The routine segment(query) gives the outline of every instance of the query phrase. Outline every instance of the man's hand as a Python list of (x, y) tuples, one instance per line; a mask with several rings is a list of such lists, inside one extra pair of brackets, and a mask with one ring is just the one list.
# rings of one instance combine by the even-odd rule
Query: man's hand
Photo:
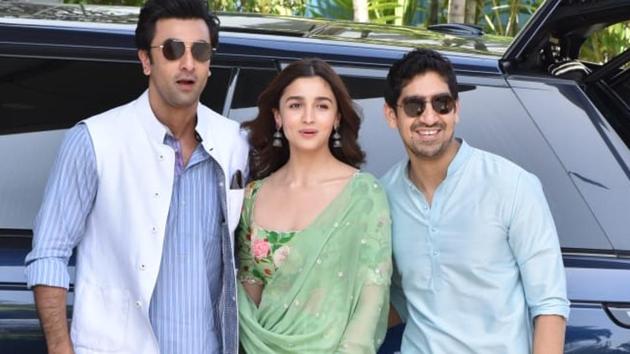
[(540, 315), (535, 318), (534, 323), (533, 354), (562, 354), (563, 352), (566, 322), (563, 316), (556, 315)]
[(388, 318), (388, 328), (391, 328), (396, 326), (402, 323), (402, 319), (400, 317), (398, 313), (393, 305), (390, 305), (390, 308)]
[(38, 285), (33, 288), (35, 299), (36, 308), (45, 337), (49, 354), (74, 354), (68, 330), (68, 323), (66, 313), (66, 302), (67, 290), (63, 288)]

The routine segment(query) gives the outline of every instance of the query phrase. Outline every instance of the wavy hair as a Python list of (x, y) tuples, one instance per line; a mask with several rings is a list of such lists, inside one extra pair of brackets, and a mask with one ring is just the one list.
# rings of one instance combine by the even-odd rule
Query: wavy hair
[(264, 178), (277, 170), (288, 161), (290, 153), (288, 142), (284, 136), (282, 137), (283, 143), (281, 148), (271, 146), (276, 128), (273, 111), (279, 108), (280, 99), (286, 87), (298, 78), (311, 77), (319, 77), (326, 81), (330, 86), (337, 102), (338, 112), (340, 116), (338, 131), (341, 136), (342, 148), (333, 148), (332, 133), (328, 140), (328, 146), (333, 156), (338, 160), (357, 168), (365, 161), (365, 155), (358, 143), (358, 134), (361, 122), (361, 118), (344, 83), (328, 63), (318, 58), (307, 58), (292, 63), (279, 73), (270, 83), (257, 99), (258, 114), (255, 119), (243, 123), (242, 127), (249, 131), (250, 155), (249, 163), (251, 177), (255, 179)]

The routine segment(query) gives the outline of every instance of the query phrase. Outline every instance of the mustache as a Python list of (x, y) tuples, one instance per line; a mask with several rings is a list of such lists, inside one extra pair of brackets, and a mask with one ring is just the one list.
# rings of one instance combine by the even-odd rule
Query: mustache
[(421, 122), (414, 122), (410, 127), (411, 130), (414, 131), (420, 128), (430, 128), (428, 129), (434, 128), (441, 129), (445, 129), (445, 124), (439, 122), (431, 125), (428, 125)]
[(177, 75), (175, 78), (176, 81), (183, 81), (181, 80), (190, 81), (195, 81), (197, 80), (197, 76), (192, 74), (179, 74), (181, 75)]

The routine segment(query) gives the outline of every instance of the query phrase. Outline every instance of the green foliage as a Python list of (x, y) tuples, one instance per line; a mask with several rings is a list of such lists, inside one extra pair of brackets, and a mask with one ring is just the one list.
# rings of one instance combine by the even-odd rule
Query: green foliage
[(73, 4), (86, 4), (109, 5), (114, 5), (135, 6), (142, 6), (146, 0), (64, 0), (64, 3)]
[(306, 7), (307, 0), (208, 0), (209, 8), (215, 11), (244, 12), (258, 13), (279, 15), (296, 16), (304, 16)]
[(605, 63), (617, 55), (630, 48), (630, 21), (623, 23), (619, 23), (602, 29), (592, 34), (582, 46), (580, 49), (579, 59), (597, 63)]
[(324, 17), (337, 19), (348, 20), (353, 20), (353, 4), (352, 0), (333, 0), (331, 1), (321, 2), (321, 1), (316, 4), (312, 2), (308, 5), (309, 12), (313, 17), (324, 18)]
[(521, 28), (521, 21), (529, 18), (544, 0), (482, 0), (478, 2), (478, 11), (481, 15), (482, 20), (480, 24), (484, 26), (487, 33), (500, 35), (515, 36)]
[[(239, 0), (207, 0), (210, 9), (214, 11), (247, 12), (280, 15), (323, 17), (348, 20), (353, 19), (353, 0), (347, 0)], [(425, 25), (446, 22), (448, 7), (448, 0), (368, 0), (368, 13), (370, 22), (382, 24), (405, 25), (417, 25), (418, 18), (424, 18)], [(505, 36), (515, 36), (525, 22), (541, 4), (545, 0), (465, 0), (476, 4), (475, 15), (466, 17), (475, 19), (475, 23), (483, 27), (486, 33)], [(591, 35), (582, 47), (580, 53), (581, 59), (602, 64), (630, 47), (630, 21), (605, 28)], [(64, 0), (65, 3), (88, 4), (103, 4), (141, 6), (145, 0)]]

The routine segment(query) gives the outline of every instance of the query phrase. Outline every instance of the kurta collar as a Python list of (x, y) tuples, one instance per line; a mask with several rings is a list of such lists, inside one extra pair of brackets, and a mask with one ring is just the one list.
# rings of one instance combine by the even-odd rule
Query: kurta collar
[[(473, 151), (473, 149), (463, 139), (457, 138), (461, 143), (459, 148), (455, 156), (448, 166), (446, 178), (450, 177), (457, 173), (470, 157)], [(409, 171), (410, 162), (408, 158), (407, 160), (400, 164), (398, 172), (400, 176), (399, 180), (403, 180), (408, 186), (415, 186), (415, 184), (410, 180), (408, 171)]]
[(451, 162), (448, 167), (447, 172), (447, 178), (457, 173), (469, 158), (472, 153), (472, 148), (462, 139), (457, 138), (461, 143), (459, 149)]

